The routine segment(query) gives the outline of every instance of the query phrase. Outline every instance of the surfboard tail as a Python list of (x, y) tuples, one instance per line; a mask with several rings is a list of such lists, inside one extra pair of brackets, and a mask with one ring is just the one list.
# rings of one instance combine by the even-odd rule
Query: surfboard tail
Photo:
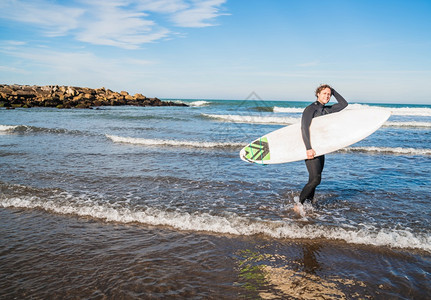
[(269, 162), (270, 158), (270, 157), (269, 145), (267, 137), (263, 137), (254, 141), (245, 147), (240, 151), (240, 156), (242, 160), (254, 163), (264, 164)]

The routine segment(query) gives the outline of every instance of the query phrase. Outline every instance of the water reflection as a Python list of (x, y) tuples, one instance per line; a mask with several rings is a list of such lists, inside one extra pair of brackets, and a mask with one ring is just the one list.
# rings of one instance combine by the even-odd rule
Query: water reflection
[(312, 274), (317, 274), (315, 273), (322, 269), (321, 268), (319, 262), (317, 258), (315, 258), (319, 256), (319, 251), (321, 247), (320, 244), (316, 243), (311, 243), (313, 244), (303, 244), (302, 246), (303, 256), (302, 263), (300, 260), (298, 261), (299, 265), (303, 265), (304, 272)]
[[(362, 282), (340, 277), (339, 275), (333, 275), (323, 274), (324, 267), (321, 266), (325, 264), (320, 254), (321, 249), (326, 247), (322, 244), (314, 242), (312, 243), (305, 243), (288, 248), (288, 253), (284, 254), (279, 254), (270, 244), (264, 247), (257, 247), (254, 249), (248, 249), (237, 251), (238, 285), (244, 288), (244, 292), (243, 296), (246, 298), (267, 299), (332, 299), (336, 298), (343, 299), (350, 298), (354, 290), (356, 295), (360, 295), (364, 296), (367, 293), (363, 289), (367, 286)], [(359, 294), (357, 292), (361, 290)]]

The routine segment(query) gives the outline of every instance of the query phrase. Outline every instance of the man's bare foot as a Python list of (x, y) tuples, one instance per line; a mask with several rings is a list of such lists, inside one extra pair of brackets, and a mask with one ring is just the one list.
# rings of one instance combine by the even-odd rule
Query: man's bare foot
[(303, 205), (299, 203), (295, 203), (293, 209), (293, 210), (296, 214), (301, 216), (305, 215), (305, 213), (303, 209)]

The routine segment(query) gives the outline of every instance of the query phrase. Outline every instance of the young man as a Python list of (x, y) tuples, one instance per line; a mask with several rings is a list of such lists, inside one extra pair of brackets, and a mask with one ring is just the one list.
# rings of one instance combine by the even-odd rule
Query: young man
[[(311, 201), (313, 200), (316, 187), (321, 183), (321, 175), (323, 170), (325, 158), (323, 155), (315, 157), (316, 154), (310, 142), (310, 126), (313, 118), (327, 114), (338, 112), (347, 107), (348, 103), (341, 95), (328, 85), (324, 84), (319, 86), (316, 90), (315, 94), (317, 98), (315, 102), (306, 107), (302, 115), (301, 126), (303, 140), (306, 147), (307, 157), (305, 162), (309, 175), (308, 183), (304, 187), (300, 195), (300, 203), (303, 204), (307, 200)], [(338, 103), (331, 106), (326, 106), (333, 94)]]

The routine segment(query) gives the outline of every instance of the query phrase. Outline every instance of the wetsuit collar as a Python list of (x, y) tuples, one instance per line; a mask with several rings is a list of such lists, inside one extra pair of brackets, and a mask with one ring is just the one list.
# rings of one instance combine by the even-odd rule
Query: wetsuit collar
[(316, 112), (315, 116), (320, 116), (326, 114), (325, 109), (325, 105), (318, 101), (316, 101)]

